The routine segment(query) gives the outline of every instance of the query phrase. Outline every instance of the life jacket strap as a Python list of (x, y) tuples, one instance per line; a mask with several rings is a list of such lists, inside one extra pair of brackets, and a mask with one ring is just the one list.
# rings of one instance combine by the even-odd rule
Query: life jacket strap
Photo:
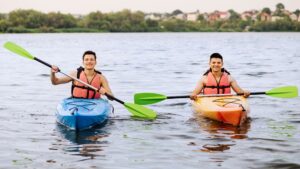
[[(95, 98), (96, 92), (97, 91), (93, 91), (95, 90), (89, 88), (85, 86), (79, 86), (74, 83), (74, 80), (72, 83), (71, 90), (71, 94), (72, 98), (84, 98), (82, 97), (75, 97), (73, 94), (73, 92), (76, 86), (76, 88), (86, 89), (87, 91), (87, 95), (85, 99), (89, 98), (89, 94), (91, 90), (93, 93), (92, 99), (93, 98)], [(80, 66), (81, 67), (77, 68), (77, 79), (80, 79), (80, 75), (82, 72), (83, 70), (84, 72), (84, 68)], [(102, 74), (100, 71), (96, 70), (94, 71), (98, 74)]]

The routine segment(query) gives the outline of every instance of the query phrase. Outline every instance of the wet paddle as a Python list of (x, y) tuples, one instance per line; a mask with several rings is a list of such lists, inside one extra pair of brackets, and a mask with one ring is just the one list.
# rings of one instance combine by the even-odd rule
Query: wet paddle
[[(150, 119), (155, 119), (157, 115), (154, 111), (150, 109), (143, 106), (132, 103), (126, 103), (123, 101), (114, 97), (115, 96), (110, 95), (106, 93), (105, 95), (109, 98), (116, 101), (121, 104), (124, 105), (127, 110), (132, 113), (132, 116), (141, 118)], [(16, 44), (12, 42), (6, 42), (4, 45), (5, 48), (12, 52), (22, 56), (31, 60), (35, 60), (51, 68), (52, 68), (52, 66), (46, 62), (39, 59), (40, 58), (35, 57), (32, 55), (27, 51), (21, 47)], [(98, 92), (99, 92), (99, 89), (95, 88), (95, 87), (88, 84), (78, 79), (67, 74), (66, 74), (60, 70), (59, 71), (60, 73), (74, 80), (78, 81), (83, 84), (92, 89)]]
[[(177, 96), (166, 96), (162, 94), (152, 93), (136, 93), (134, 96), (134, 102), (137, 104), (143, 105), (152, 104), (168, 99), (188, 98), (190, 97), (189, 95)], [(251, 92), (250, 95), (267, 95), (272, 97), (283, 98), (291, 98), (298, 97), (298, 90), (297, 86), (282, 86), (284, 87), (280, 87), (274, 88), (265, 92)], [(213, 94), (211, 95), (200, 95), (197, 97), (210, 97), (227, 96), (231, 96), (234, 94)], [(239, 95), (244, 95), (242, 94), (236, 94)]]

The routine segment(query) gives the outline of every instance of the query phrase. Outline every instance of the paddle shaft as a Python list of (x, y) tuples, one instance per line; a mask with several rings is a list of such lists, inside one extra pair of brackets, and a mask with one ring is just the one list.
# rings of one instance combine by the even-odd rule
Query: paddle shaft
[(33, 59), (51, 68), (53, 67), (49, 64), (43, 61), (36, 57), (33, 58)]
[[(65, 73), (60, 70), (59, 69), (59, 73), (60, 73), (66, 76), (71, 78), (72, 79), (77, 81), (83, 84), (97, 92), (100, 92), (100, 89), (98, 89), (91, 85), (79, 79), (69, 75)], [(107, 97), (112, 99), (124, 105), (126, 103), (123, 101), (118, 99), (111, 95), (107, 93), (104, 94), (107, 96)], [(35, 60), (49, 67), (50, 68), (52, 68), (52, 66), (48, 63), (44, 61), (39, 59), (40, 58), (34, 57), (34, 61)]]
[[(233, 96), (233, 94), (209, 94), (207, 95), (199, 95), (199, 97), (211, 97), (226, 96)], [(190, 96), (188, 95), (185, 95), (181, 96), (167, 96), (166, 99), (170, 99), (185, 98), (190, 98)], [(250, 95), (261, 95), (266, 94), (266, 92), (251, 92)], [(240, 94), (235, 94), (238, 95), (245, 95), (242, 93), (238, 93)]]
[[(208, 94), (206, 95), (198, 95), (198, 97), (213, 97), (228, 96), (233, 96), (233, 94)], [(185, 95), (181, 96), (167, 96), (166, 99), (170, 99), (185, 98), (190, 98), (190, 96), (188, 95)], [(236, 94), (239, 95), (244, 95), (242, 94)], [(261, 91), (260, 93), (262, 93)]]
[(189, 98), (191, 96), (186, 95), (184, 96), (167, 96), (166, 99), (171, 99), (184, 98)]
[[(262, 95), (266, 94), (266, 92), (251, 92), (250, 95)], [(237, 94), (240, 95), (244, 95), (242, 94)]]

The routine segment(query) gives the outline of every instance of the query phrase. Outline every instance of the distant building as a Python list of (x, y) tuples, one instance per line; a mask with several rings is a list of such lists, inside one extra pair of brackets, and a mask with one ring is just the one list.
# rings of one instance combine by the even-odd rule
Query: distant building
[(269, 14), (265, 12), (261, 13), (260, 19), (262, 20), (260, 21), (271, 21), (272, 20), (272, 16)]
[(230, 18), (231, 14), (228, 12), (219, 12), (220, 18), (222, 20), (228, 20)]
[(283, 18), (285, 17), (276, 16), (272, 16), (271, 19), (272, 22), (279, 20), (285, 19)]
[(160, 15), (160, 20), (167, 20), (169, 18), (169, 14), (168, 13), (164, 13)]
[(84, 15), (80, 14), (72, 14), (73, 17), (77, 19), (83, 19), (84, 17)]
[(189, 21), (197, 21), (198, 17), (200, 14), (198, 10), (195, 12), (187, 13), (186, 15), (186, 19)]
[(212, 13), (211, 13), (208, 18), (209, 21), (213, 21), (224, 20), (228, 20), (230, 17), (230, 13), (228, 12), (224, 12), (216, 11)]
[(209, 13), (208, 20), (211, 21), (215, 21), (219, 20), (219, 15), (216, 13), (211, 13), (210, 15)]
[(147, 19), (154, 20), (160, 20), (161, 19), (161, 15), (159, 14), (152, 13), (150, 14), (146, 14), (144, 18), (146, 21)]
[(289, 16), (292, 14), (291, 12), (285, 9), (280, 10), (286, 15)]
[(298, 21), (298, 16), (296, 14), (292, 13), (293, 14), (289, 15), (290, 19), (293, 21)]
[(256, 20), (258, 12), (257, 10), (252, 10), (250, 11), (246, 11), (241, 14), (241, 19), (245, 21), (250, 20), (256, 21), (257, 19)]
[(208, 21), (209, 19), (209, 14), (205, 12), (205, 13), (202, 14), (204, 19), (204, 20)]
[(187, 15), (183, 13), (180, 13), (174, 16), (176, 19), (182, 20), (186, 20), (187, 19)]

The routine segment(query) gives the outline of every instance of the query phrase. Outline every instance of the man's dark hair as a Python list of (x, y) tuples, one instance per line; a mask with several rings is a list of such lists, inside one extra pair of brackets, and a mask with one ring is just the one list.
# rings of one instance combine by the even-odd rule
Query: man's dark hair
[(213, 53), (212, 55), (211, 53), (210, 60), (213, 58), (218, 58), (222, 60), (223, 62), (223, 58), (221, 54), (217, 53)]
[(91, 54), (89, 55), (94, 55), (95, 61), (97, 59), (96, 54), (95, 52), (88, 50), (89, 51), (85, 51), (82, 57), (83, 61), (85, 56), (86, 55)]

